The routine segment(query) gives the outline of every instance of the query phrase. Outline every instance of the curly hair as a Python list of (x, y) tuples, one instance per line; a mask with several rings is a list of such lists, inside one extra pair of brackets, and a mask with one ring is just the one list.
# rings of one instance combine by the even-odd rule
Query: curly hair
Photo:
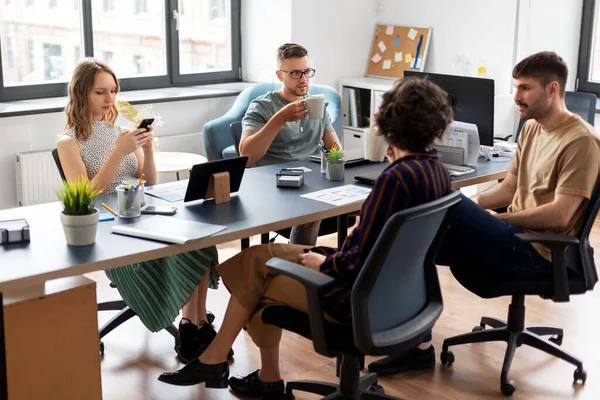
[[(91, 58), (87, 58), (78, 63), (74, 70), (72, 78), (68, 88), (69, 100), (65, 110), (67, 117), (67, 121), (65, 129), (73, 129), (77, 140), (84, 141), (88, 139), (92, 131), (92, 113), (89, 100), (90, 92), (93, 90), (95, 77), (98, 72), (105, 72), (111, 74), (117, 87), (116, 91), (118, 94), (119, 88), (118, 81), (114, 72), (108, 65), (99, 60)], [(112, 126), (118, 115), (118, 111), (113, 103), (112, 108), (103, 119)]]
[(543, 52), (539, 52), (529, 56), (518, 63), (514, 68), (512, 73), (513, 79), (518, 79), (522, 77), (527, 77), (532, 78), (541, 83), (544, 87), (552, 81), (558, 82), (560, 89), (560, 96), (565, 97), (566, 84), (568, 76), (568, 67), (564, 60), (554, 52), (548, 51)]
[(436, 138), (441, 138), (453, 117), (453, 111), (448, 102), (447, 93), (437, 85), (425, 78), (408, 77), (395, 82), (394, 87), (383, 95), (383, 101), (374, 118), (379, 135), (383, 136), (387, 142), (400, 149), (415, 152), (423, 151), (432, 145)]

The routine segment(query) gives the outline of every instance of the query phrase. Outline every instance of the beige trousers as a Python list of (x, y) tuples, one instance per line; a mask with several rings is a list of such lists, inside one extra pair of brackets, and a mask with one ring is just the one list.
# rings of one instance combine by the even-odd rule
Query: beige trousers
[[(273, 325), (263, 324), (262, 319), (262, 312), (267, 305), (285, 305), (299, 311), (308, 312), (306, 292), (302, 284), (286, 276), (280, 275), (268, 270), (265, 265), (269, 259), (276, 257), (293, 262), (299, 262), (299, 256), (308, 246), (274, 243), (250, 247), (216, 267), (230, 293), (252, 314), (246, 324), (247, 330), (255, 344), (260, 348), (269, 349), (279, 344), (282, 329)], [(335, 321), (331, 318), (327, 317), (331, 321)]]

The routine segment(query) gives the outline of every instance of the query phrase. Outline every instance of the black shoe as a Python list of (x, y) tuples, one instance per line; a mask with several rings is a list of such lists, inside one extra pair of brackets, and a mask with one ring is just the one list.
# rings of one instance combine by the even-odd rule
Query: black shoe
[(207, 388), (226, 388), (229, 375), (229, 367), (227, 362), (209, 365), (201, 363), (196, 357), (181, 369), (174, 372), (164, 373), (159, 376), (158, 380), (172, 385), (185, 386), (193, 385), (205, 382)]
[(266, 383), (260, 380), (258, 376), (259, 370), (258, 370), (244, 377), (236, 376), (229, 378), (229, 385), (234, 393), (246, 397), (254, 397), (271, 400), (279, 400), (284, 398), (284, 382), (281, 380), (271, 383)]
[[(206, 321), (201, 321), (197, 331), (197, 352), (196, 357), (199, 357), (213, 341), (217, 333), (212, 325), (205, 322)], [(231, 348), (228, 354), (228, 358), (232, 358), (235, 352)]]
[[(197, 357), (198, 342), (197, 338), (198, 334), (198, 327), (186, 318), (182, 318), (182, 320), (179, 324), (177, 337), (175, 339), (175, 350), (181, 362), (185, 364), (189, 363), (193, 358)], [(188, 323), (182, 323), (185, 319)]]
[(398, 357), (392, 357), (388, 356), (369, 364), (368, 371), (376, 373), (379, 376), (383, 376), (397, 374), (406, 372), (430, 369), (435, 367), (435, 351), (433, 345), (428, 348), (423, 350), (417, 348), (413, 348), (403, 355)]

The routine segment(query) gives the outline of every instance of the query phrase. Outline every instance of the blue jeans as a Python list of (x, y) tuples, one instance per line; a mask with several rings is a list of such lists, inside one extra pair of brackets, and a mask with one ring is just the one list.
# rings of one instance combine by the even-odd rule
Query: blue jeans
[(552, 274), (552, 267), (550, 262), (543, 257), (528, 243), (516, 237), (516, 233), (523, 233), (523, 229), (515, 225), (500, 220), (463, 195), (461, 202), (450, 224), (450, 228), (443, 241), (436, 257), (436, 264), (453, 267), (467, 273), (471, 271), (475, 274), (484, 274), (490, 277), (509, 277), (513, 279), (537, 279), (550, 278)]

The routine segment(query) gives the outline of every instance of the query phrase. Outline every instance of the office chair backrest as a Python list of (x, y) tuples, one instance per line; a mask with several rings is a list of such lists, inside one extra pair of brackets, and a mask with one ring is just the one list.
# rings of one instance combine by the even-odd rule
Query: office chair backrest
[(358, 349), (365, 354), (398, 354), (418, 344), (430, 330), (442, 311), (442, 298), (434, 258), (441, 240), (447, 229), (451, 218), (460, 201), (460, 191), (453, 191), (451, 194), (432, 202), (396, 213), (386, 223), (359, 274), (352, 291), (352, 312), (355, 339)]
[(237, 121), (230, 124), (230, 131), (232, 139), (234, 144), (235, 150), (239, 156), (240, 153), (239, 150), (239, 145), (241, 141), (242, 131), (242, 125), (241, 121)]
[(56, 148), (52, 150), (52, 155), (53, 157), (59, 173), (63, 181), (67, 181), (66, 180), (62, 166), (60, 160), (57, 148)]
[[(571, 92), (567, 91), (565, 94), (565, 105), (570, 112), (577, 114), (588, 123), (593, 126), (595, 125), (596, 101), (597, 100), (596, 96), (588, 93), (578, 92)], [(515, 142), (517, 142), (523, 125), (528, 120), (521, 119), (519, 122), (515, 137)]]
[(579, 242), (579, 246), (570, 246), (567, 253), (567, 259), (572, 260), (580, 259), (581, 263), (580, 267), (584, 277), (586, 290), (592, 290), (598, 280), (598, 276), (594, 260), (594, 250), (589, 241), (589, 236), (600, 208), (600, 180), (598, 180), (588, 204), (583, 217), (583, 224), (577, 235)]

